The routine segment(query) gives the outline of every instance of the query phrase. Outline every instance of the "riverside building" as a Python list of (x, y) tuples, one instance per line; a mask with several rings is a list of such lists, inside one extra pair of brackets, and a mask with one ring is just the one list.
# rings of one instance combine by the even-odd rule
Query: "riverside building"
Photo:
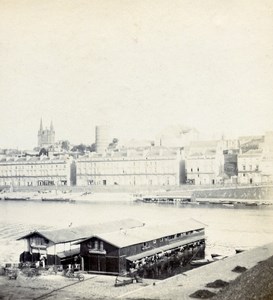
[(142, 272), (145, 277), (158, 274), (168, 265), (177, 263), (177, 267), (184, 261), (189, 261), (194, 257), (203, 258), (205, 249), (205, 225), (192, 219), (176, 222), (174, 223), (162, 224), (154, 226), (143, 226), (115, 231), (102, 233), (94, 235), (87, 239), (80, 242), (80, 254), (83, 262), (82, 267), (85, 271), (98, 272), (102, 272), (108, 274), (123, 274), (130, 271), (131, 268), (138, 272)]
[(187, 182), (198, 185), (207, 185), (220, 183), (222, 180), (222, 175), (224, 168), (224, 160), (223, 149), (218, 141), (199, 141), (197, 142), (192, 142), (189, 147), (186, 154), (186, 166)]
[(132, 268), (137, 272), (142, 272), (146, 278), (152, 274), (156, 275), (162, 272), (168, 266), (178, 267), (183, 263), (188, 263), (194, 258), (203, 258), (205, 250), (205, 225), (193, 219), (183, 220), (174, 223), (170, 222), (153, 226), (149, 226), (140, 221), (132, 219), (124, 219), (104, 223), (47, 231), (35, 231), (23, 236), (17, 240), (26, 240), (26, 249), (20, 256), (20, 262), (43, 262), (43, 266), (62, 265), (64, 269), (70, 267), (90, 272), (120, 275), (129, 272)]
[(173, 185), (178, 185), (183, 181), (184, 171), (184, 166), (181, 154), (179, 150), (171, 149), (164, 147), (150, 147), (145, 149), (122, 149), (118, 151), (114, 151), (103, 154), (97, 153), (92, 153), (78, 159), (77, 164), (77, 185), (81, 186), (92, 185), (160, 185), (164, 186)]
[(50, 158), (46, 156), (34, 157), (30, 157), (12, 158), (5, 158), (0, 161), (0, 186), (35, 186), (66, 185), (70, 185), (71, 163), (71, 159), (68, 157), (56, 157)]
[(192, 142), (185, 152), (186, 170), (187, 178), (187, 182), (198, 185), (207, 185), (222, 184), (224, 181), (231, 182), (232, 177), (237, 177), (237, 157), (239, 150), (239, 145), (238, 140), (223, 140), (211, 141), (204, 141)]
[(240, 153), (238, 156), (238, 184), (250, 184), (273, 183), (273, 132), (265, 132), (267, 133), (263, 136), (243, 138), (245, 139), (241, 146)]

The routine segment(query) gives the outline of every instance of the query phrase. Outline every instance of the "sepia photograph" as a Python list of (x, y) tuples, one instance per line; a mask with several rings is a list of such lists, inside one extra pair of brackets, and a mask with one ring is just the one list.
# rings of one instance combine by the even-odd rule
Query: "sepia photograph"
[(85, 300), (90, 299), (163, 300), (198, 299), (231, 300), (273, 300), (273, 2), (268, 0), (0, 0), (0, 283), (0, 300)]

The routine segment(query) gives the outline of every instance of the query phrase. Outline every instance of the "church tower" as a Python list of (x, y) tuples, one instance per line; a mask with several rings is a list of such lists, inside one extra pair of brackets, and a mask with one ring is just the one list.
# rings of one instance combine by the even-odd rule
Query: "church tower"
[(40, 128), (38, 132), (38, 147), (43, 148), (47, 148), (50, 146), (54, 145), (55, 141), (55, 133), (52, 121), (51, 122), (49, 130), (48, 128), (43, 129), (43, 124), (42, 119), (41, 117), (40, 124)]

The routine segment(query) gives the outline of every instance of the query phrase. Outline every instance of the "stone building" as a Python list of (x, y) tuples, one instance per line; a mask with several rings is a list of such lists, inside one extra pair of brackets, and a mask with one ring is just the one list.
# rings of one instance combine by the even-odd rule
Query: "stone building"
[(103, 155), (96, 153), (92, 153), (84, 157), (78, 159), (77, 164), (77, 185), (83, 186), (90, 185), (160, 185), (164, 186), (173, 185), (179, 185), (181, 182), (183, 174), (183, 163), (180, 152), (176, 150), (172, 150), (164, 147), (151, 147), (144, 149), (123, 149), (106, 153)]
[(50, 158), (46, 156), (42, 156), (38, 157), (9, 158), (2, 159), (0, 162), (0, 186), (37, 186), (60, 185), (70, 185), (71, 169), (71, 159), (67, 157), (56, 157)]
[(239, 147), (238, 140), (230, 140), (220, 139), (222, 140), (208, 141), (204, 141), (192, 142), (189, 147), (186, 148), (185, 153), (186, 170), (187, 182), (198, 185), (208, 185), (221, 184), (226, 181), (230, 181), (232, 176), (237, 176), (237, 156), (239, 151)]
[(264, 139), (263, 151), (263, 155), (261, 161), (261, 179), (262, 183), (272, 183), (273, 181), (273, 132), (266, 132)]
[(192, 142), (187, 150), (185, 159), (186, 163), (186, 170), (187, 182), (198, 185), (207, 185), (219, 183), (221, 180), (221, 174), (223, 173), (224, 163), (223, 148), (221, 148), (218, 141), (200, 141), (198, 142)]
[(266, 132), (264, 136), (257, 136), (245, 138), (246, 143), (241, 143), (240, 153), (238, 156), (238, 183), (243, 184), (248, 184), (273, 183), (273, 132)]
[(241, 152), (238, 156), (238, 183), (241, 184), (254, 184), (261, 183), (261, 161), (263, 152), (262, 149), (252, 149), (243, 153)]

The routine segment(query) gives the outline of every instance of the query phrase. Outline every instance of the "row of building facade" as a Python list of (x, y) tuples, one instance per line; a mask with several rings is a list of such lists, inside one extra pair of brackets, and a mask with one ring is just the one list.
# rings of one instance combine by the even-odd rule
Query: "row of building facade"
[(151, 186), (176, 186), (187, 183), (199, 185), (206, 185), (221, 184), (225, 182), (244, 184), (256, 184), (273, 182), (273, 133), (269, 132), (262, 136), (243, 137), (237, 140), (199, 141), (190, 143), (188, 147), (180, 148), (176, 147), (170, 148), (159, 146), (132, 148), (123, 148), (106, 151), (102, 153), (98, 152), (89, 152), (76, 158), (68, 153), (55, 156), (54, 154), (35, 156), (21, 155), (17, 157), (3, 157), (0, 161), (0, 186), (41, 186), (50, 185), (54, 186), (65, 185), (76, 185), (80, 186), (97, 185)]

